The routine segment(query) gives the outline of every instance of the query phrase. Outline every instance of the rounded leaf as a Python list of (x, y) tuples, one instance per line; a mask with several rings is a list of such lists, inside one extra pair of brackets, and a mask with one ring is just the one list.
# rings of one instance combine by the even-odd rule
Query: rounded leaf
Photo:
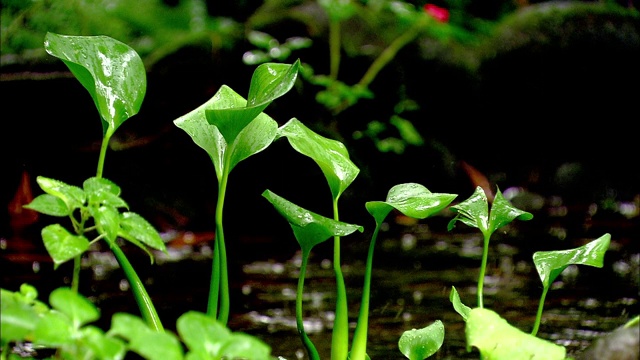
[(127, 119), (138, 113), (146, 92), (146, 70), (140, 57), (131, 47), (119, 41), (107, 36), (72, 36), (47, 33), (44, 44), (45, 50), (51, 55), (61, 59), (91, 95), (103, 121), (103, 130), (110, 128), (113, 132)]

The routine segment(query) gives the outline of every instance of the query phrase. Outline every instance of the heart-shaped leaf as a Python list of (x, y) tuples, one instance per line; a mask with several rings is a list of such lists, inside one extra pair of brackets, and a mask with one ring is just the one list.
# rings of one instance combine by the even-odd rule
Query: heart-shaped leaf
[(603, 266), (604, 258), (605, 254), (609, 247), (610, 243), (611, 235), (607, 233), (599, 238), (577, 248), (568, 250), (546, 251), (539, 251), (534, 253), (533, 260), (543, 285), (545, 288), (549, 287), (556, 277), (570, 265), (574, 264), (579, 265), (587, 265), (600, 268)]
[(338, 221), (316, 214), (296, 205), (266, 189), (262, 194), (289, 223), (293, 230), (297, 240), (301, 247), (304, 253), (308, 253), (316, 245), (327, 240), (333, 236), (345, 236), (351, 234), (357, 230), (361, 232), (365, 229), (362, 226), (350, 224)]
[(100, 313), (94, 304), (89, 301), (88, 299), (69, 288), (63, 287), (54, 290), (51, 294), (49, 300), (51, 307), (67, 315), (73, 324), (74, 329), (78, 329), (85, 324), (95, 321), (100, 318)]
[(143, 62), (137, 53), (129, 46), (108, 36), (72, 36), (47, 33), (44, 44), (45, 50), (51, 55), (61, 59), (80, 82), (88, 91), (92, 97), (102, 119), (104, 135), (108, 131), (112, 133), (126, 120), (138, 113), (146, 92), (146, 72)]
[(300, 153), (313, 159), (321, 169), (327, 180), (331, 190), (333, 198), (337, 199), (343, 192), (354, 180), (360, 171), (358, 167), (350, 160), (348, 152), (344, 144), (338, 141), (324, 137), (316, 133), (307, 127), (298, 120), (293, 118), (282, 126), (278, 131), (280, 136), (285, 136), (293, 148)]
[(266, 148), (275, 139), (277, 128), (277, 122), (263, 112), (256, 115), (249, 115), (252, 121), (229, 121), (228, 126), (234, 126), (233, 142), (228, 143), (218, 127), (209, 123), (207, 118), (211, 116), (212, 110), (223, 109), (227, 107), (242, 107), (246, 106), (246, 100), (230, 88), (223, 85), (216, 94), (208, 101), (189, 113), (175, 120), (174, 124), (186, 132), (194, 142), (208, 153), (213, 163), (219, 182), (225, 171), (230, 172), (238, 162)]
[(448, 227), (449, 230), (453, 229), (455, 222), (460, 221), (468, 226), (478, 228), (483, 234), (487, 238), (499, 228), (506, 225), (516, 219), (527, 221), (533, 218), (532, 214), (513, 207), (503, 196), (500, 190), (498, 189), (491, 208), (491, 214), (489, 214), (487, 197), (482, 188), (478, 186), (472, 195), (466, 200), (450, 208), (457, 213), (456, 217), (449, 222)]
[(239, 133), (274, 100), (288, 92), (294, 86), (300, 64), (298, 59), (293, 65), (274, 63), (265, 63), (257, 67), (252, 77), (247, 101), (245, 102), (237, 98), (221, 96), (216, 100), (219, 105), (214, 109), (206, 109), (207, 121), (218, 128), (228, 144), (234, 142)]
[(36, 180), (41, 189), (46, 193), (59, 198), (66, 204), (70, 212), (83, 206), (86, 200), (86, 195), (82, 189), (78, 187), (69, 185), (61, 181), (41, 176), (38, 176)]
[(83, 236), (71, 234), (59, 224), (51, 224), (42, 229), (41, 233), (45, 247), (52, 258), (54, 262), (54, 268), (57, 268), (61, 264), (85, 252), (89, 247), (89, 241)]
[(365, 205), (368, 211), (374, 218), (378, 224), (382, 223), (392, 209), (396, 209), (405, 215), (413, 218), (422, 219), (426, 218), (439, 212), (445, 208), (454, 200), (457, 195), (451, 194), (434, 194), (421, 184), (413, 183), (398, 184), (391, 188), (387, 196), (386, 201), (377, 201), (367, 202)]

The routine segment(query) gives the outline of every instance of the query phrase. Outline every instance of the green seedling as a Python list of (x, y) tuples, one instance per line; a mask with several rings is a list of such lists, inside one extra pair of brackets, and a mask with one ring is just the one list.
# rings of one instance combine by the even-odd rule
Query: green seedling
[[(333, 216), (334, 220), (339, 221), (338, 200), (347, 187), (354, 181), (360, 171), (351, 160), (344, 144), (338, 141), (326, 138), (313, 132), (294, 117), (279, 129), (279, 136), (285, 136), (293, 148), (300, 153), (313, 159), (322, 171), (328, 183), (332, 194)], [(346, 359), (348, 355), (349, 332), (346, 288), (341, 267), (341, 256), (340, 235), (334, 235), (333, 264), (336, 281), (336, 307), (332, 338), (332, 359)]]
[[(367, 211), (374, 217), (376, 224), (369, 247), (366, 265), (360, 310), (350, 353), (350, 360), (365, 360), (366, 352), (371, 282), (373, 263), (373, 258), (377, 237), (385, 219), (391, 211), (396, 210), (409, 217), (423, 219), (438, 213), (448, 206), (458, 196), (453, 194), (433, 194), (425, 186), (415, 183), (407, 183), (394, 186), (390, 190), (385, 201), (372, 201), (365, 204)], [(424, 354), (431, 352), (427, 357), (434, 353), (442, 345), (442, 340), (436, 340), (435, 344), (440, 343), (433, 351), (434, 346), (431, 342), (432, 338), (428, 336), (416, 336), (410, 334), (406, 336), (412, 340), (404, 342), (401, 351), (406, 355), (408, 350), (412, 354), (422, 353), (423, 349), (430, 349), (429, 351), (425, 350)], [(429, 329), (418, 333), (424, 335), (429, 334)]]
[(543, 291), (540, 300), (533, 329), (531, 334), (535, 336), (539, 328), (546, 296), (554, 280), (570, 265), (586, 265), (600, 268), (603, 266), (604, 256), (609, 247), (611, 237), (610, 234), (604, 234), (603, 236), (575, 249), (551, 251), (540, 251), (533, 254), (533, 260), (541, 280), (543, 287)]
[(315, 346), (309, 338), (304, 328), (302, 313), (302, 306), (304, 282), (309, 256), (314, 246), (325, 241), (331, 237), (349, 235), (357, 230), (362, 232), (363, 228), (358, 225), (349, 224), (330, 219), (314, 213), (302, 208), (275, 194), (268, 190), (262, 194), (289, 223), (300, 246), (302, 251), (302, 260), (298, 282), (296, 298), (296, 319), (297, 327), (303, 343), (311, 360), (319, 360), (320, 358)]
[(94, 229), (98, 234), (91, 242), (103, 239), (107, 242), (127, 277), (143, 317), (158, 330), (164, 329), (141, 280), (116, 241), (118, 236), (124, 238), (144, 249), (148, 247), (165, 252), (165, 246), (156, 230), (145, 220), (135, 213), (127, 211), (121, 213), (120, 209), (128, 209), (126, 202), (120, 198), (120, 188), (112, 182), (102, 177), (106, 153), (111, 137), (122, 123), (139, 112), (146, 90), (146, 74), (144, 66), (138, 54), (128, 46), (107, 36), (68, 36), (48, 33), (45, 39), (45, 50), (51, 55), (61, 59), (77, 79), (90, 94), (101, 118), (103, 137), (99, 156), (96, 176), (85, 181), (82, 188), (72, 186), (60, 181), (39, 176), (37, 182), (46, 194), (40, 195), (25, 207), (45, 214), (62, 217), (69, 217), (75, 233), (69, 232), (60, 224), (50, 225), (42, 229), (42, 236), (46, 247), (53, 259), (56, 267), (69, 260), (74, 259), (72, 289), (77, 293), (78, 287), (81, 255), (88, 250), (90, 242), (85, 236)]
[(113, 360), (123, 359), (129, 354), (135, 354), (139, 357), (149, 360), (198, 360), (232, 358), (243, 358), (259, 360), (272, 360), (270, 347), (258, 338), (239, 332), (232, 332), (220, 323), (206, 314), (190, 310), (179, 317), (176, 324), (177, 334), (157, 331), (139, 317), (125, 313), (117, 313), (112, 317), (111, 328), (106, 332), (90, 324), (100, 318), (100, 312), (90, 300), (68, 288), (57, 288), (51, 294), (49, 300), (51, 307), (37, 299), (37, 290), (29, 285), (22, 285), (18, 293), (1, 289), (2, 313), (2, 360), (7, 359), (5, 350), (11, 341), (30, 341), (35, 349), (56, 349), (56, 358), (65, 359), (90, 359)]
[(216, 240), (214, 248), (214, 257), (207, 313), (225, 324), (228, 320), (230, 306), (227, 261), (223, 222), (223, 210), (229, 174), (239, 162), (267, 148), (275, 140), (278, 127), (277, 122), (262, 112), (272, 101), (288, 92), (292, 87), (297, 76), (299, 60), (292, 65), (268, 63), (258, 66), (252, 77), (247, 100), (225, 85), (208, 101), (189, 113), (175, 120), (174, 124), (186, 132), (198, 146), (205, 150), (213, 162), (218, 182), (218, 196), (215, 219), (216, 229)]
[[(372, 239), (367, 259), (366, 272), (360, 311), (350, 353), (348, 349), (349, 337), (347, 299), (340, 259), (340, 235), (334, 236), (334, 271), (336, 275), (336, 314), (332, 337), (332, 358), (349, 358), (353, 360), (366, 359), (366, 351), (371, 278), (375, 240), (380, 227), (389, 212), (395, 209), (408, 216), (423, 219), (444, 209), (457, 196), (449, 194), (432, 194), (429, 190), (418, 184), (402, 184), (391, 189), (385, 202), (371, 202), (366, 204), (367, 209), (376, 221), (377, 226)], [(292, 119), (279, 129), (279, 134), (287, 138), (295, 150), (313, 159), (321, 169), (329, 184), (333, 198), (334, 220), (338, 221), (338, 199), (359, 173), (359, 169), (351, 162), (347, 151), (342, 143), (319, 135), (309, 129), (297, 119)]]
[(478, 285), (477, 299), (478, 307), (483, 308), (483, 286), (487, 263), (490, 238), (495, 231), (516, 219), (525, 221), (533, 218), (532, 214), (513, 207), (502, 195), (498, 188), (489, 214), (488, 201), (486, 195), (479, 185), (475, 191), (468, 199), (461, 203), (450, 207), (457, 214), (448, 224), (448, 230), (452, 230), (456, 222), (460, 221), (468, 226), (478, 228), (483, 236), (483, 250)]

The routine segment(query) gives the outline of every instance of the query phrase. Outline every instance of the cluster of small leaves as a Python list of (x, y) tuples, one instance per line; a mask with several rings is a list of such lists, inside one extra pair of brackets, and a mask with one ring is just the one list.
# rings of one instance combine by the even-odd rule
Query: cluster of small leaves
[[(56, 268), (61, 264), (80, 255), (88, 250), (91, 242), (87, 237), (86, 233), (95, 230), (98, 234), (94, 240), (105, 238), (113, 243), (120, 236), (148, 252), (147, 247), (166, 252), (166, 247), (160, 236), (150, 223), (138, 214), (128, 211), (128, 205), (120, 196), (121, 188), (107, 179), (94, 177), (87, 179), (83, 184), (82, 188), (70, 185), (57, 180), (39, 176), (36, 181), (45, 193), (38, 196), (29, 204), (24, 207), (55, 217), (69, 217), (74, 227), (74, 234), (59, 224), (48, 225), (42, 229), (43, 242), (53, 261)], [(90, 219), (94, 220), (88, 228)]]
[(243, 54), (243, 62), (247, 65), (255, 65), (271, 61), (276, 61), (281, 62), (287, 60), (293, 51), (310, 47), (312, 44), (312, 40), (306, 37), (296, 36), (288, 38), (282, 43), (268, 33), (253, 30), (247, 36), (247, 40), (258, 49), (248, 51)]
[[(177, 334), (157, 331), (151, 328), (139, 317), (125, 313), (117, 313), (112, 317), (111, 328), (106, 332), (91, 324), (100, 318), (100, 312), (90, 300), (68, 288), (63, 287), (55, 289), (49, 296), (50, 307), (37, 299), (38, 293), (34, 287), (24, 284), (17, 293), (1, 289), (2, 315), (1, 324), (3, 352), (12, 344), (28, 341), (37, 349), (57, 349), (56, 358), (63, 359), (89, 359), (112, 360), (123, 359), (128, 352), (135, 353), (148, 360), (189, 360), (233, 358), (247, 358), (259, 360), (271, 359), (269, 346), (257, 338), (240, 332), (232, 332), (214, 319), (202, 313), (191, 311), (180, 316), (177, 321)], [(185, 355), (184, 347), (188, 349)]]

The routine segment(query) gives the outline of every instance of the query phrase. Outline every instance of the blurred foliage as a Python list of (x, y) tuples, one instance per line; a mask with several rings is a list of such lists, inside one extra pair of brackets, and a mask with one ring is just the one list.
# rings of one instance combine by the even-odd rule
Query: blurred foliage
[[(173, 7), (159, 0), (35, 0), (31, 1), (15, 0), (2, 0), (1, 24), (3, 65), (35, 58), (45, 58), (43, 43), (46, 32), (52, 32), (69, 35), (106, 35), (128, 44), (140, 54), (148, 68), (163, 58), (184, 46), (191, 45), (220, 49), (233, 47), (243, 36), (241, 24), (231, 18), (210, 16), (206, 2), (201, 0), (180, 1)], [(7, 55), (19, 55), (19, 57), (11, 57)]]
[[(48, 61), (42, 45), (46, 32), (73, 35), (107, 35), (128, 44), (140, 54), (148, 70), (159, 61), (187, 46), (210, 50), (213, 58), (223, 49), (238, 55), (237, 61), (253, 66), (266, 62), (286, 62), (298, 58), (302, 60), (301, 79), (308, 84), (303, 90), (327, 111), (319, 117), (329, 135), (343, 139), (348, 138), (337, 129), (340, 113), (364, 100), (385, 98), (386, 104), (414, 103), (413, 108), (400, 111), (396, 109), (359, 123), (353, 136), (357, 139), (369, 139), (380, 151), (401, 153), (409, 146), (422, 146), (421, 135), (411, 124), (424, 102), (409, 98), (402, 84), (377, 86), (374, 82), (388, 65), (393, 63), (396, 71), (411, 62), (418, 64), (445, 64), (447, 69), (456, 69), (460, 75), (475, 80), (483, 63), (503, 53), (525, 48), (531, 51), (549, 47), (560, 48), (572, 44), (589, 42), (631, 48), (640, 43), (640, 16), (632, 0), (574, 1), (496, 0), (263, 0), (247, 0), (228, 2), (208, 0), (1, 0), (1, 38), (2, 72), (10, 72), (14, 64), (18, 72), (33, 63)], [(447, 13), (444, 19), (428, 11), (434, 7)], [(429, 80), (423, 86), (438, 87), (437, 83)]]

